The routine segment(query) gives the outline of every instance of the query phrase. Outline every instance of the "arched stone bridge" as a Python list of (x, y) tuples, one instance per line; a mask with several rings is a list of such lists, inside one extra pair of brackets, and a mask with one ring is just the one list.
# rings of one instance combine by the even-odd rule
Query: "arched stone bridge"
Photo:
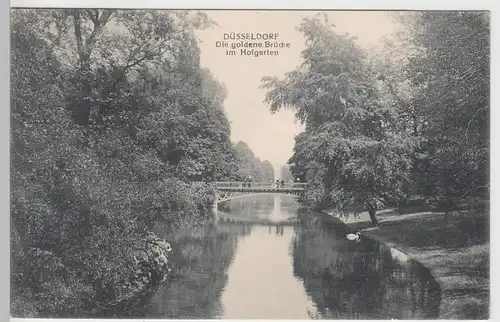
[(265, 183), (243, 182), (215, 182), (215, 206), (220, 203), (236, 198), (250, 195), (261, 194), (275, 194), (288, 195), (300, 197), (305, 189), (306, 183), (286, 183), (283, 185), (276, 185), (276, 183)]

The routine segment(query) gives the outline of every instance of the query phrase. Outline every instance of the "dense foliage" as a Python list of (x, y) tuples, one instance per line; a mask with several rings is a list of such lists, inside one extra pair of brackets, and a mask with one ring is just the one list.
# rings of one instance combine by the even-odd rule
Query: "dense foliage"
[(489, 18), (485, 13), (471, 12), (415, 12), (398, 15), (404, 30), (393, 37), (398, 42), (392, 42), (381, 55), (366, 54), (352, 37), (337, 33), (327, 20), (319, 17), (305, 19), (298, 29), (306, 38), (306, 48), (302, 53), (303, 63), (282, 79), (267, 77), (263, 78), (263, 87), (268, 90), (266, 100), (272, 112), (285, 108), (294, 108), (297, 117), (306, 127), (305, 131), (297, 136), (293, 155), (289, 161), (293, 175), (310, 183), (305, 198), (313, 208), (329, 208), (346, 215), (366, 210), (376, 225), (376, 210), (416, 195), (430, 196), (447, 211), (462, 198), (487, 196), (488, 189), (489, 41)]
[[(380, 103), (379, 94), (374, 84), (375, 80), (371, 71), (365, 62), (364, 54), (351, 37), (335, 33), (327, 23), (316, 19), (305, 19), (299, 29), (305, 35), (307, 48), (303, 52), (303, 64), (293, 71), (287, 74), (284, 80), (273, 78), (264, 78), (264, 87), (270, 90), (265, 98), (274, 112), (283, 107), (292, 107), (296, 109), (296, 117), (306, 125), (306, 130), (296, 138), (292, 170), (298, 176), (305, 177), (309, 185), (305, 199), (315, 208), (335, 207), (338, 212), (348, 213), (363, 209), (373, 213), (383, 207), (386, 199), (399, 196), (405, 180), (409, 175), (410, 164), (407, 152), (412, 144), (412, 139), (395, 132), (394, 110)], [(297, 173), (301, 168), (304, 173)]]
[(418, 137), (420, 142), (420, 157), (417, 172), (423, 179), (421, 190), (422, 194), (438, 197), (444, 210), (450, 210), (454, 204), (465, 198), (476, 198), (487, 199), (489, 183), (489, 158), (490, 50), (489, 13), (484, 12), (428, 12), (415, 15), (410, 14), (402, 17), (402, 22), (408, 29), (404, 40), (413, 44), (422, 50), (411, 57), (404, 69), (404, 74), (416, 89), (409, 102), (413, 110), (418, 111), (412, 124), (414, 135)]
[(294, 180), (292, 173), (291, 173), (289, 165), (285, 164), (284, 166), (283, 164), (280, 170), (280, 178), (286, 182), (293, 182)]
[(246, 180), (250, 179), (255, 182), (268, 182), (273, 181), (274, 177), (274, 169), (270, 162), (266, 160), (262, 161), (257, 157), (255, 156), (253, 152), (246, 143), (239, 141), (234, 147), (234, 148), (238, 162), (238, 170), (239, 180)]
[(200, 222), (208, 216), (213, 196), (209, 185), (190, 182), (228, 180), (237, 177), (238, 163), (229, 137), (230, 128), (222, 106), (226, 91), (208, 71), (200, 67), (198, 45), (193, 31), (212, 25), (205, 15), (187, 11), (125, 11), (85, 9), (61, 10), (13, 10), (11, 24), (12, 35), (11, 68), (12, 125), (11, 156), (12, 315), (22, 317), (65, 316), (89, 316), (101, 308), (125, 299), (166, 278), (170, 269), (170, 244), (150, 232), (158, 221), (167, 226), (179, 226), (189, 222)]

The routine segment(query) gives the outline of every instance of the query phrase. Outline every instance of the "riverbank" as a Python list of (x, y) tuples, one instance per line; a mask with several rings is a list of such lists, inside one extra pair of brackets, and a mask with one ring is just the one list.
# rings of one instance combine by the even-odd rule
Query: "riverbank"
[(442, 297), (440, 309), (440, 319), (489, 319), (489, 295), (490, 291), (489, 270), (489, 241), (488, 214), (466, 211), (450, 213), (446, 223), (443, 213), (429, 211), (425, 212), (416, 212), (399, 209), (388, 209), (378, 213), (379, 225), (375, 228), (371, 223), (368, 213), (361, 213), (359, 217), (340, 218), (352, 232), (359, 231), (366, 237), (386, 244), (403, 252), (429, 269), (442, 288)]

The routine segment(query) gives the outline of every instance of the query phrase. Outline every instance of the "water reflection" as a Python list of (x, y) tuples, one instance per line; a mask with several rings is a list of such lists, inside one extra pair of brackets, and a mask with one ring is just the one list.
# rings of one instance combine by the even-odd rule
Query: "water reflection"
[(359, 243), (352, 243), (344, 239), (342, 234), (326, 224), (324, 220), (312, 220), (311, 215), (316, 219), (323, 217), (316, 214), (307, 213), (301, 216), (300, 224), (295, 227), (296, 232), (293, 244), (294, 272), (303, 279), (306, 292), (312, 296), (318, 312), (311, 318), (336, 319), (424, 319), (437, 318), (439, 313), (440, 295), (439, 287), (427, 269), (412, 261), (394, 258), (390, 248), (366, 239)]
[(439, 309), (439, 289), (428, 271), (411, 261), (395, 260), (390, 249), (365, 239), (358, 243), (349, 242), (344, 238), (345, 228), (328, 222), (328, 218), (308, 212), (297, 210), (298, 206), (292, 198), (264, 195), (257, 198), (242, 198), (234, 201), (222, 211), (218, 222), (210, 222), (198, 230), (186, 228), (175, 232), (173, 246), (177, 251), (172, 258), (174, 277), (125, 315), (129, 316), (153, 318), (212, 319), (222, 318), (269, 319), (306, 319), (310, 318), (331, 319), (396, 319), (437, 318)]
[(244, 239), (239, 245), (233, 263), (228, 272), (228, 281), (227, 286), (222, 295), (222, 300), (224, 311), (220, 318), (237, 319), (291, 319), (298, 318), (305, 319), (309, 318), (308, 311), (314, 310), (314, 303), (309, 295), (305, 293), (302, 281), (293, 274), (293, 262), (289, 252), (294, 233), (293, 227), (275, 226), (273, 235), (268, 233), (268, 228), (264, 226), (256, 226), (249, 237)]

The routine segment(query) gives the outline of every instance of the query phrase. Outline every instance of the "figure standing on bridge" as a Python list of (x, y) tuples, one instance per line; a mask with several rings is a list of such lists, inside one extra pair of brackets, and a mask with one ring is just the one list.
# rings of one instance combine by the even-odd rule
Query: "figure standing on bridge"
[(278, 178), (276, 181), (276, 188), (279, 188), (280, 184), (280, 182)]
[(283, 180), (281, 180), (281, 187), (284, 188), (285, 186), (285, 181)]

